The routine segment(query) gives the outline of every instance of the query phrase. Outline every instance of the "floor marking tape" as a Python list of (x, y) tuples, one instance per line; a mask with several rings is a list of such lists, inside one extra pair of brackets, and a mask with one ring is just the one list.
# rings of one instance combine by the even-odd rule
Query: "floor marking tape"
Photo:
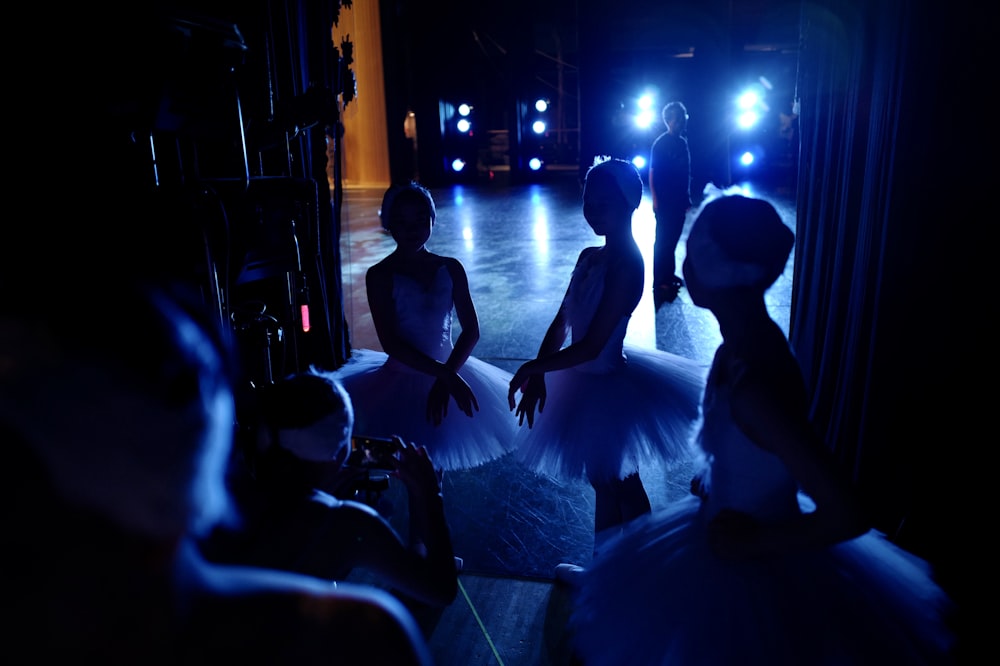
[(503, 662), (490, 636), (476, 610), (459, 578), (458, 585), (468, 605), (491, 649), (496, 660), (499, 665), (503, 666)]

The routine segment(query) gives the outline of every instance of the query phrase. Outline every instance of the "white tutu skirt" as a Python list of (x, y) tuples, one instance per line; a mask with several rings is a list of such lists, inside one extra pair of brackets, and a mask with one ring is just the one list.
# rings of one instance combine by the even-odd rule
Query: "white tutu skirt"
[(698, 421), (706, 369), (692, 360), (662, 351), (625, 347), (627, 363), (601, 372), (590, 371), (590, 365), (545, 373), (547, 399), (543, 411), (535, 414), (534, 426), (521, 425), (515, 442), (517, 458), (536, 473), (562, 480), (574, 480), (586, 477), (599, 481), (625, 478), (641, 465), (658, 460), (668, 466), (692, 458), (694, 428)]
[[(852, 666), (858, 664), (947, 664), (952, 634), (945, 621), (950, 602), (931, 577), (927, 563), (897, 547), (875, 531), (832, 547), (807, 553), (736, 563), (720, 560), (709, 550), (700, 500), (693, 497), (632, 522), (624, 534), (606, 543), (582, 577), (571, 618), (574, 646), (587, 666), (651, 665), (714, 666), (757, 664), (771, 666)], [(803, 496), (803, 507), (812, 504)]]
[(426, 447), (435, 467), (446, 471), (471, 468), (499, 457), (511, 450), (517, 422), (506, 401), (511, 373), (473, 357), (466, 361), (458, 374), (470, 385), (480, 408), (470, 417), (461, 411), (453, 399), (449, 403), (447, 414), (439, 425), (435, 426), (426, 416), (427, 398), (434, 379), (396, 361), (389, 361), (387, 354), (378, 350), (356, 349), (348, 361), (332, 374), (339, 379), (351, 397), (355, 412), (354, 434), (379, 437), (398, 435), (406, 441)]

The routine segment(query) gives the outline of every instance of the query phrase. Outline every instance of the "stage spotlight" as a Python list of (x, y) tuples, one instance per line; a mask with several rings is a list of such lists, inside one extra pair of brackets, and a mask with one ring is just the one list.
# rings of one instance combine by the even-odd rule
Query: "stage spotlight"
[(516, 135), (518, 143), (516, 160), (512, 160), (512, 169), (524, 174), (538, 174), (545, 169), (545, 159), (551, 157), (555, 138), (549, 134), (552, 130), (549, 121), (550, 104), (548, 98), (531, 96), (518, 102), (518, 117), (519, 129)]
[(735, 101), (736, 111), (735, 118), (736, 128), (743, 131), (752, 130), (770, 110), (764, 96), (767, 86), (760, 84), (753, 84), (737, 96)]
[(740, 95), (737, 99), (737, 107), (744, 110), (749, 110), (755, 108), (761, 101), (761, 96), (756, 90), (747, 90)]
[(767, 169), (766, 151), (762, 145), (754, 143), (737, 147), (732, 156), (732, 164), (734, 171), (734, 175), (737, 174), (744, 178), (748, 178), (753, 173), (759, 176), (762, 169)]
[(657, 116), (655, 112), (651, 110), (642, 110), (634, 118), (635, 125), (640, 129), (644, 130), (650, 128)]
[(637, 127), (644, 130), (652, 126), (657, 117), (657, 114), (654, 108), (655, 98), (651, 93), (646, 93), (637, 98), (638, 111), (634, 117), (634, 122)]
[(443, 172), (452, 182), (465, 181), (475, 178), (477, 174), (478, 136), (480, 128), (477, 119), (477, 109), (466, 97), (450, 100), (439, 99), (441, 133), (440, 156)]
[(760, 118), (759, 114), (755, 111), (751, 110), (747, 110), (737, 116), (737, 124), (740, 129), (744, 130), (748, 130), (754, 127)]

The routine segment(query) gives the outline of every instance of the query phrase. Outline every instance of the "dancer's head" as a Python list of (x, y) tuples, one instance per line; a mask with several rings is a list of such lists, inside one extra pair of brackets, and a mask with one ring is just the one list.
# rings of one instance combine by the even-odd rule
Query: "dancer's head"
[(747, 197), (740, 194), (719, 192), (710, 197), (697, 215), (687, 240), (684, 273), (689, 292), (696, 303), (705, 291), (740, 289), (763, 293), (774, 283), (784, 270), (794, 241), (794, 234), (782, 220), (774, 206), (764, 200)]
[(432, 228), (436, 220), (436, 207), (432, 196), (426, 188), (414, 181), (405, 184), (392, 186), (385, 191), (380, 210), (380, 220), (383, 228), (390, 232), (399, 246), (415, 245), (420, 248), (430, 237)]
[(244, 434), (249, 438), (244, 444), (250, 451), (256, 478), (270, 488), (288, 496), (294, 496), (295, 492), (316, 488), (335, 491), (341, 469), (350, 454), (354, 417), (352, 401), (340, 381), (327, 373), (310, 368), (261, 387), (249, 405)]
[(307, 371), (297, 373), (260, 388), (260, 397), (255, 406), (260, 420), (272, 439), (271, 443), (291, 453), (298, 459), (320, 463), (343, 462), (349, 452), (354, 420), (352, 401), (343, 386), (336, 378), (311, 368)]
[(598, 157), (587, 173), (583, 192), (584, 214), (596, 233), (603, 236), (609, 229), (608, 224), (631, 220), (631, 216), (641, 201), (643, 186), (641, 178), (633, 165), (625, 160)]

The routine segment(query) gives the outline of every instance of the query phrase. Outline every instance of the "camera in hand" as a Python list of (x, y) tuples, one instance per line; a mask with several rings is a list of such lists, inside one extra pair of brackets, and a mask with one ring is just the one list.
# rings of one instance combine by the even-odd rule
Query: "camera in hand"
[(361, 436), (352, 436), (352, 449), (346, 464), (357, 467), (386, 470), (396, 470), (397, 460), (395, 455), (398, 450), (397, 442), (393, 439)]

